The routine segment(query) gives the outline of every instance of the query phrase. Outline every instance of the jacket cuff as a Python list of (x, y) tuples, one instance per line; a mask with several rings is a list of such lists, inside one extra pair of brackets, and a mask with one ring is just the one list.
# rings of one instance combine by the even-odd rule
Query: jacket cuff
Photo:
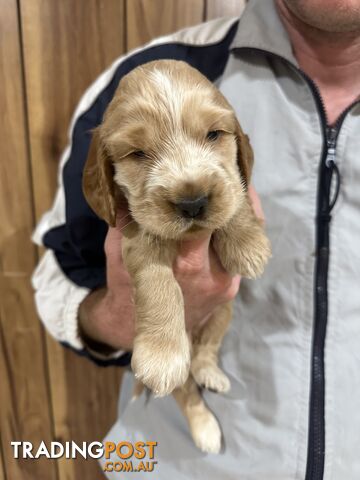
[(47, 250), (38, 265), (32, 276), (32, 284), (35, 291), (35, 300), (38, 313), (47, 331), (59, 342), (81, 356), (86, 356), (100, 366), (115, 365), (126, 365), (130, 362), (131, 354), (120, 350), (106, 354), (89, 349), (81, 335), (79, 327), (78, 315), (79, 307), (81, 303), (89, 293), (90, 289), (78, 286), (67, 278), (61, 269), (52, 250)]
[(64, 336), (63, 338), (65, 343), (66, 343), (71, 347), (75, 349), (84, 349), (85, 347), (84, 343), (80, 335), (79, 326), (78, 313), (80, 304), (86, 297), (89, 293), (89, 290), (85, 288), (74, 287), (71, 290), (70, 294), (67, 300), (66, 306), (63, 314)]

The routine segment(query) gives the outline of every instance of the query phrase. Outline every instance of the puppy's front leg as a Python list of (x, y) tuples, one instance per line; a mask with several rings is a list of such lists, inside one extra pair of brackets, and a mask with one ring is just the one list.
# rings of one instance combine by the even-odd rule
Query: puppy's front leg
[(190, 361), (190, 343), (185, 329), (184, 308), (184, 303), (181, 290), (173, 275), (171, 247), (168, 242), (155, 241), (148, 237), (144, 239), (140, 234), (137, 238), (123, 244), (124, 261), (132, 278), (135, 290), (136, 330), (131, 365), (136, 377), (158, 396), (168, 395), (177, 387), (182, 386), (188, 377)]
[(240, 274), (245, 277), (250, 278), (255, 278), (261, 275), (268, 260), (271, 255), (270, 243), (265, 233), (262, 223), (256, 216), (247, 197), (235, 214), (224, 228), (216, 231), (213, 238), (213, 244), (223, 266), (231, 275)]

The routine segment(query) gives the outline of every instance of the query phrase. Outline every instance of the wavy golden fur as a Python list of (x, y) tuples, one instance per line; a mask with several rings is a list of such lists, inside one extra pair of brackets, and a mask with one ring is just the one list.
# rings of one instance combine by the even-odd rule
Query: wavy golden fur
[(134, 284), (136, 316), (136, 333), (132, 358), (132, 367), (137, 378), (158, 395), (173, 393), (188, 420), (195, 443), (204, 451), (220, 451), (221, 433), (216, 419), (203, 402), (198, 385), (221, 392), (229, 391), (230, 381), (217, 365), (218, 350), (231, 318), (231, 302), (218, 307), (209, 321), (190, 336), (185, 329), (183, 296), (172, 269), (180, 241), (208, 232), (212, 235), (213, 245), (222, 264), (229, 273), (253, 278), (261, 274), (271, 251), (261, 223), (254, 214), (247, 193), (253, 162), (253, 155), (247, 136), (243, 133), (232, 108), (216, 87), (198, 71), (181, 61), (163, 60), (148, 63), (136, 68), (123, 78), (105, 114), (103, 122), (95, 131), (83, 177), (83, 190), (92, 209), (114, 227), (118, 203), (126, 200), (134, 221), (125, 228), (122, 246), (124, 261)]

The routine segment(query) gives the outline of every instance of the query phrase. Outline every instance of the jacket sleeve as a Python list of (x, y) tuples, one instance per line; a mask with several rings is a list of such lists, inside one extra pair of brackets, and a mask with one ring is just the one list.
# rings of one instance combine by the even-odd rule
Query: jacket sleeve
[[(79, 333), (78, 322), (78, 309), (80, 304), (90, 291), (106, 284), (104, 242), (108, 226), (93, 213), (83, 197), (81, 183), (81, 172), (86, 158), (89, 141), (88, 130), (90, 123), (95, 127), (101, 118), (95, 115), (91, 119), (86, 115), (78, 119), (73, 130), (71, 147), (66, 150), (61, 167), (57, 195), (52, 209), (44, 215), (33, 235), (33, 241), (47, 248), (32, 277), (32, 283), (35, 290), (35, 301), (40, 318), (51, 335), (65, 346), (80, 354), (88, 357), (100, 366), (113, 365), (127, 365), (131, 358), (128, 352), (119, 351), (106, 357), (86, 348)], [(86, 124), (82, 125), (86, 118)]]
[(212, 21), (180, 31), (172, 35), (160, 38), (137, 50), (116, 60), (94, 83), (84, 94), (75, 112), (69, 131), (69, 144), (60, 161), (58, 180), (58, 188), (53, 206), (41, 219), (33, 235), (34, 242), (48, 248), (37, 267), (32, 278), (37, 309), (40, 317), (50, 334), (62, 344), (71, 348), (80, 354), (88, 356), (101, 365), (123, 365), (130, 362), (130, 353), (118, 351), (109, 357), (103, 358), (86, 348), (79, 334), (78, 321), (78, 309), (81, 302), (91, 290), (105, 285), (106, 281), (104, 243), (108, 227), (89, 207), (82, 193), (82, 173), (91, 140), (90, 131), (101, 123), (103, 115), (122, 77), (137, 66), (152, 60), (167, 59), (183, 60), (194, 66), (212, 81), (216, 81), (222, 74), (228, 58), (230, 45), (237, 27), (237, 18)]
[(89, 208), (82, 191), (82, 172), (87, 157), (91, 136), (90, 131), (101, 123), (103, 114), (114, 93), (123, 72), (123, 59), (120, 59), (94, 83), (81, 99), (72, 121), (69, 134), (69, 144), (61, 158), (58, 176), (58, 188), (52, 208), (41, 219), (33, 235), (33, 241), (47, 248), (33, 275), (32, 282), (35, 292), (35, 302), (39, 316), (49, 333), (57, 340), (77, 353), (88, 357), (100, 365), (124, 365), (130, 362), (130, 353), (120, 351), (108, 356), (102, 356), (86, 347), (79, 333), (78, 314), (79, 305), (90, 291), (106, 284), (104, 244), (108, 226)]

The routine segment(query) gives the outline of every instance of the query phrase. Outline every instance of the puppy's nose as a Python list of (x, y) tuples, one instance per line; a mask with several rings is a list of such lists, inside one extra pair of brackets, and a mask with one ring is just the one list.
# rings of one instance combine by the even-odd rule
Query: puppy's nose
[(175, 204), (177, 208), (181, 214), (184, 218), (196, 218), (200, 216), (205, 212), (208, 202), (208, 197), (206, 196), (195, 198), (187, 198), (183, 199)]

